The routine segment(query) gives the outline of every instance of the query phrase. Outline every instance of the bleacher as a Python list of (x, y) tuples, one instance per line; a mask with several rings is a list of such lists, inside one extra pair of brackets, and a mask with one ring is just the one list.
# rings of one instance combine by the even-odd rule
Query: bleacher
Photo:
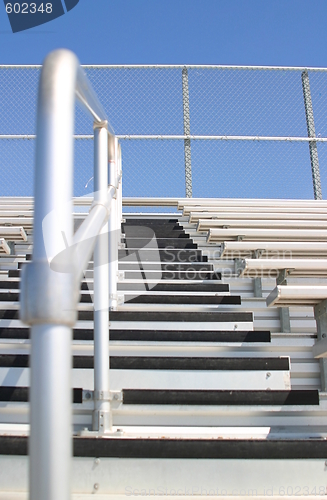
[[(200, 67), (149, 67), (150, 80), (142, 80), (143, 68), (120, 67), (127, 82), (112, 77), (118, 68), (109, 66), (97, 83), (102, 67), (87, 68), (105, 104), (101, 103), (73, 53), (60, 49), (46, 57), (39, 80), (39, 68), (29, 67), (31, 81), (39, 81), (36, 128), (22, 112), (22, 133), (12, 135), (4, 116), (5, 134), (0, 134), (4, 184), (3, 191), (31, 194), (31, 144), (35, 144), (34, 197), (4, 196), (0, 198), (0, 499), (60, 500), (97, 498), (119, 500), (128, 496), (153, 499), (159, 496), (199, 500), (202, 496), (229, 500), (299, 498), (326, 498), (327, 444), (327, 228), (327, 202), (322, 201), (317, 144), (327, 140), (315, 135), (308, 71), (290, 68), (285, 71), (249, 68), (249, 80), (244, 79), (246, 68)], [(251, 114), (258, 95), (253, 71), (259, 71), (264, 87), (262, 98), (279, 88), (276, 78), (294, 78), (302, 86), (304, 101), (299, 129), (280, 128), (279, 118), (270, 130), (270, 100), (261, 113)], [(229, 124), (230, 113), (225, 106), (221, 123), (210, 116), (216, 105), (210, 96), (204, 115), (202, 135), (191, 135), (190, 106), (201, 117), (203, 88), (220, 88), (201, 83), (204, 72), (225, 88), (228, 83), (218, 75), (232, 75), (236, 130), (247, 135), (214, 135)], [(151, 100), (170, 74), (179, 77), (184, 135), (179, 135), (181, 123), (176, 103), (169, 93)], [(8, 102), (18, 115), (17, 104), (27, 101), (25, 85), (14, 85), (16, 67), (0, 67), (8, 89), (15, 89)], [(315, 200), (269, 199), (270, 187), (276, 185), (281, 199), (301, 188), (299, 198), (309, 196), (299, 173), (308, 174), (310, 162)], [(76, 112), (76, 128), (73, 120), (76, 99), (92, 117), (93, 129)], [(123, 134), (115, 134), (107, 114), (125, 119), (127, 102), (129, 122), (119, 123)], [(232, 197), (234, 186), (244, 195), (244, 174), (250, 191), (266, 199)], [(159, 195), (122, 198), (122, 171), (126, 179), (126, 192)], [(151, 126), (141, 117), (147, 115), (144, 97), (146, 88), (151, 104)], [(251, 91), (242, 108), (238, 100), (246, 89)], [(266, 164), (271, 171), (264, 184), (260, 177)], [(86, 192), (92, 179), (93, 196), (74, 196)], [(175, 130), (174, 135), (158, 135), (156, 130)], [(186, 192), (186, 197), (168, 198), (169, 194)], [(77, 175), (73, 183), (74, 149)], [(17, 173), (23, 164), (24, 174), (13, 174), (12, 165)], [(30, 109), (36, 112), (33, 92)], [(130, 79), (134, 69), (141, 79)], [(306, 119), (308, 136), (302, 135)], [(127, 159), (122, 168), (122, 149)], [(282, 186), (275, 180), (283, 176)]]
[[(274, 459), (274, 470), (284, 470), (274, 483), (280, 486), (287, 476), (292, 477), (295, 460), (307, 482), (307, 463), (324, 461), (327, 435), (325, 386), (319, 360), (313, 354), (317, 336), (312, 306), (323, 301), (327, 286), (280, 285), (277, 290), (302, 290), (301, 301), (279, 299), (269, 302), (278, 273), (268, 278), (262, 265), (270, 261), (269, 252), (287, 252), (284, 266), (271, 259), (273, 269), (299, 270), (293, 280), (311, 279), (310, 266), (314, 265), (314, 279), (326, 280), (325, 248), (314, 248), (315, 239), (302, 243), (300, 238), (294, 241), (265, 241), (264, 236), (254, 243), (241, 241), (235, 243), (252, 245), (241, 249), (255, 258), (241, 260), (257, 271), (255, 280), (244, 264), (240, 273), (238, 247), (223, 253), (229, 242), (209, 243), (190, 214), (177, 213), (172, 216), (124, 214), (119, 262), (119, 307), (110, 313), (110, 385), (113, 396), (112, 405), (113, 433), (100, 439), (92, 430), (93, 396), (93, 260), (89, 264), (82, 283), (77, 322), (73, 332), (73, 404), (74, 460), (101, 461), (103, 479), (83, 480), (83, 487), (78, 485), (79, 472), (72, 476), (73, 492), (94, 493), (95, 480), (110, 498), (126, 484), (126, 476), (132, 478), (136, 489), (162, 481), (164, 470), (169, 470), (169, 484), (180, 485), (187, 480), (194, 486), (199, 477), (205, 475), (207, 485), (214, 488), (217, 473), (224, 490), (233, 482), (249, 488), (268, 481), (270, 462)], [(26, 476), (17, 479), (15, 487), (5, 479), (12, 476), (13, 461), (26, 457), (29, 414), (29, 330), (19, 320), (19, 288), (21, 267), (28, 264), (33, 248), (33, 230), (23, 212), (17, 213), (12, 203), (12, 210), (6, 208), (12, 227), (23, 228), (27, 238), (22, 241), (12, 240), (10, 255), (0, 256), (0, 350), (0, 429), (1, 491), (26, 490)], [(226, 465), (233, 462), (243, 471), (251, 470), (250, 479), (222, 478)], [(280, 306), (290, 306), (290, 333), (283, 333), (277, 311)], [(150, 249), (141, 262), (134, 257), (150, 236), (155, 234), (158, 250)], [(324, 468), (318, 468), (312, 475), (311, 485), (322, 480)], [(254, 282), (259, 277), (262, 282), (262, 297), (255, 297)], [(317, 203), (316, 221), (325, 213)], [(206, 216), (208, 234), (211, 230), (208, 209)], [(216, 472), (211, 479), (208, 473), (213, 466)], [(191, 480), (188, 472), (197, 463)], [(80, 220), (87, 213), (80, 212), (75, 216)], [(298, 214), (306, 215), (304, 203)], [(247, 469), (255, 460), (256, 470)], [(7, 200), (1, 199), (0, 204), (8, 207)], [(149, 459), (152, 478), (148, 478)], [(235, 228), (242, 235), (241, 224)], [(200, 206), (204, 200), (194, 200)], [(173, 469), (177, 459), (178, 471)]]

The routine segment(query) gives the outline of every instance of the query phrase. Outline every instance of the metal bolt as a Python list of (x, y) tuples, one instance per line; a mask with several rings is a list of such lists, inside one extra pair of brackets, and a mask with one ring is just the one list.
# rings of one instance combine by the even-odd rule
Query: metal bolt
[(327, 467), (327, 459), (325, 462), (325, 466)]
[(99, 489), (99, 484), (97, 483), (94, 484), (94, 489), (97, 490)]
[(91, 399), (91, 395), (90, 392), (86, 392), (85, 397), (86, 401), (87, 400)]
[(236, 323), (234, 327), (236, 330), (238, 327), (238, 325)]
[(113, 398), (114, 400), (118, 400), (118, 394), (114, 394)]
[(98, 465), (100, 464), (100, 459), (98, 458), (95, 459), (95, 464)]
[(266, 378), (268, 378), (272, 375), (270, 374), (272, 373), (268, 372), (267, 371)]

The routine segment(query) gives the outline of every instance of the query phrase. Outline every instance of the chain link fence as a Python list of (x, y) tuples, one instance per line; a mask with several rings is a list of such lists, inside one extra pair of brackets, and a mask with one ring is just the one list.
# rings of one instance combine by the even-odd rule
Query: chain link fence
[[(309, 199), (327, 196), (327, 69), (225, 67), (215, 66), (86, 66), (85, 70), (121, 142), (123, 161), (123, 196), (148, 197), (218, 197), (297, 198)], [(36, 66), (0, 66), (0, 136), (1, 196), (29, 196), (33, 194), (33, 181), (37, 90), (41, 67)], [(83, 196), (93, 191), (93, 157), (92, 122), (77, 106), (75, 125), (75, 196)]]

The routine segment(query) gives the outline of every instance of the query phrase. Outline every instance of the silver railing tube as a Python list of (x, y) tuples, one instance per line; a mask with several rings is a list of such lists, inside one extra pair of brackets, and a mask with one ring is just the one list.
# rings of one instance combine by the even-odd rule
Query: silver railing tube
[[(104, 233), (109, 215), (111, 198), (116, 195), (116, 188), (108, 186), (107, 175), (108, 152), (107, 148), (108, 126), (105, 115), (84, 74), (75, 55), (68, 50), (53, 51), (45, 60), (39, 82), (37, 126), (33, 260), (22, 270), (20, 319), (31, 327), (31, 361), (30, 422), (31, 426), (29, 450), (30, 456), (30, 500), (68, 500), (70, 495), (71, 459), (72, 454), (71, 381), (71, 346), (72, 328), (76, 322), (79, 297), (80, 278), (91, 255), (99, 232)], [(89, 214), (73, 238), (72, 196), (73, 192), (74, 109), (76, 96), (92, 116), (95, 124), (95, 182), (97, 191)], [(108, 278), (104, 276), (99, 280), (96, 264), (102, 264), (103, 255), (106, 251), (106, 242), (102, 250), (99, 241), (95, 252), (95, 308), (99, 307), (100, 314), (95, 314), (95, 363), (105, 364), (95, 370), (97, 391), (105, 393), (103, 400), (94, 411), (108, 411), (106, 399), (109, 388), (108, 313), (102, 291), (108, 297)], [(111, 426), (106, 415), (104, 426)]]
[[(93, 430), (101, 432), (105, 432), (111, 429), (109, 393), (109, 307), (108, 301), (109, 297), (109, 268), (108, 264), (109, 250), (108, 240), (109, 230), (109, 225), (107, 221), (103, 226), (94, 250), (94, 399)], [(95, 201), (106, 201), (107, 197), (108, 175), (108, 135), (106, 129), (96, 127), (94, 130), (94, 179)]]
[(119, 143), (118, 145), (118, 174), (119, 184), (117, 193), (118, 205), (118, 222), (119, 230), (121, 233), (122, 213), (122, 158), (121, 147)]
[[(109, 231), (110, 235), (109, 244), (109, 310), (115, 310), (117, 307), (117, 291), (118, 269), (118, 245), (121, 232), (120, 227), (120, 223), (118, 224), (119, 213), (118, 206), (118, 196), (116, 191), (116, 195), (111, 205), (111, 216), (109, 222)], [(119, 185), (118, 176), (118, 139), (115, 139), (109, 142), (109, 184), (116, 187)]]

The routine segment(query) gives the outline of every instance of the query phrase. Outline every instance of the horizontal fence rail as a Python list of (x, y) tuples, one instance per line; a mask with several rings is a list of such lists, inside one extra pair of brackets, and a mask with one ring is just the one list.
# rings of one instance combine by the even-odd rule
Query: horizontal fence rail
[[(124, 179), (123, 196), (176, 197), (248, 197), (321, 199), (324, 195), (327, 176), (327, 68), (202, 65), (84, 65), (84, 70), (111, 120), (122, 147)], [(28, 196), (32, 194), (32, 171), (34, 159), (35, 118), (37, 83), (41, 67), (37, 65), (0, 65), (0, 93), (4, 98), (0, 113), (0, 162), (2, 173), (1, 195)], [(82, 196), (93, 190), (92, 170), (93, 136), (90, 126), (80, 110), (76, 107), (75, 132), (75, 159), (77, 174), (74, 186), (74, 195)]]

